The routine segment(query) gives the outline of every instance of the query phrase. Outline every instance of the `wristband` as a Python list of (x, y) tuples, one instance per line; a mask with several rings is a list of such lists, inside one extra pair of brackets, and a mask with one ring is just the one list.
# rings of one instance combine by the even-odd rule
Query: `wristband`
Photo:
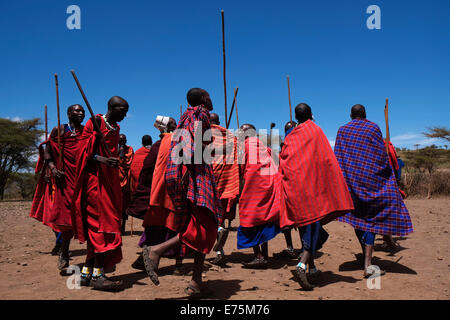
[(93, 157), (93, 160), (96, 161), (97, 161), (97, 159), (98, 155), (96, 153)]

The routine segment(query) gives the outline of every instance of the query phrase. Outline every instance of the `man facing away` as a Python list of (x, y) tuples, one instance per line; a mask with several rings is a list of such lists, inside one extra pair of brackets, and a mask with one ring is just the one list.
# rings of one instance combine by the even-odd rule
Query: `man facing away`
[[(405, 236), (413, 231), (411, 220), (397, 185), (395, 175), (389, 162), (389, 157), (387, 153), (380, 128), (374, 123), (366, 119), (366, 112), (364, 106), (357, 104), (352, 107), (351, 112), (352, 121), (339, 128), (335, 143), (334, 151), (338, 160), (352, 197), (355, 209), (337, 220), (350, 224), (354, 229), (362, 249), (364, 260), (364, 277), (369, 277), (375, 273), (376, 269), (370, 268), (375, 237), (376, 234), (387, 236)], [(381, 274), (386, 273), (381, 270)]]
[[(204, 142), (202, 138), (205, 132), (210, 129), (209, 114), (213, 107), (209, 94), (204, 89), (192, 88), (187, 92), (187, 100), (190, 105), (181, 117), (177, 127), (177, 133), (174, 134), (166, 169), (165, 178), (167, 189), (175, 209), (175, 224), (178, 233), (176, 236), (160, 244), (152, 246), (144, 246), (143, 254), (145, 266), (148, 274), (153, 283), (158, 285), (159, 281), (156, 273), (160, 258), (164, 252), (182, 243), (194, 250), (194, 268), (192, 278), (184, 293), (191, 297), (203, 297), (211, 293), (202, 282), (203, 263), (206, 255), (213, 247), (217, 234), (218, 223), (223, 215), (219, 197), (216, 191), (215, 180), (211, 165), (205, 162), (203, 158), (203, 151), (210, 142)], [(201, 142), (196, 142), (196, 135), (200, 136)], [(201, 152), (201, 158), (197, 157)]]

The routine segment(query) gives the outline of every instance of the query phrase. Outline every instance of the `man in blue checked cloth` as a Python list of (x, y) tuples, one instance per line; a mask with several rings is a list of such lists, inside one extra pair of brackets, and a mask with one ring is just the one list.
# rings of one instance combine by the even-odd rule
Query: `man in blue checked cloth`
[[(339, 128), (335, 143), (334, 151), (351, 194), (355, 210), (337, 219), (340, 221), (348, 223), (353, 226), (363, 251), (364, 263), (364, 277), (369, 277), (376, 272), (370, 267), (371, 263), (375, 235), (405, 236), (413, 231), (412, 222), (399, 190), (394, 173), (391, 167), (380, 128), (374, 123), (366, 119), (366, 114), (364, 106), (358, 104), (351, 107), (351, 122)], [(381, 274), (386, 273), (382, 270)]]

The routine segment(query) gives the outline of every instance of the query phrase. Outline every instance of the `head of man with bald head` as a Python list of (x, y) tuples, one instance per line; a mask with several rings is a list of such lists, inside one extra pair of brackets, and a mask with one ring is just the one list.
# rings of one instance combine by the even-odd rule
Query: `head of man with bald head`
[(364, 106), (360, 104), (355, 104), (351, 109), (351, 115), (350, 115), (352, 120), (357, 119), (366, 119), (366, 113), (365, 108)]
[(209, 94), (206, 90), (199, 88), (192, 88), (188, 91), (187, 96), (187, 100), (190, 106), (196, 107), (197, 106), (202, 105), (209, 111), (213, 110), (213, 106)]
[(118, 96), (114, 96), (108, 100), (108, 112), (106, 116), (107, 117), (109, 122), (114, 123), (122, 121), (126, 116), (129, 109), (129, 107), (128, 102), (124, 99)]
[(295, 117), (299, 124), (300, 124), (307, 121), (308, 120), (312, 120), (312, 112), (311, 108), (308, 104), (304, 103), (299, 103), (295, 108)]
[(215, 113), (211, 113), (210, 116), (210, 122), (211, 124), (220, 125), (219, 115)]
[(244, 137), (251, 137), (256, 136), (256, 129), (254, 125), (250, 124), (243, 124), (240, 128), (241, 132), (246, 136)]

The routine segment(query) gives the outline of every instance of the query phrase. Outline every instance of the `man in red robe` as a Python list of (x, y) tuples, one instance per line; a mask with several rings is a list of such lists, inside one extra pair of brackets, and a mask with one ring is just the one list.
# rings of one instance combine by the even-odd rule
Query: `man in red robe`
[(244, 124), (240, 127), (244, 135), (244, 162), (242, 166), (242, 172), (244, 183), (239, 202), (239, 214), (240, 224), (237, 235), (237, 245), (238, 249), (253, 248), (254, 252), (254, 256), (253, 260), (244, 264), (245, 268), (267, 268), (268, 264), (268, 241), (272, 239), (281, 231), (279, 227), (280, 209), (280, 177), (277, 166), (272, 158), (271, 149), (265, 146), (261, 140), (256, 136), (256, 130), (254, 126), (250, 124)]
[[(94, 120), (90, 118), (86, 124), (79, 143), (77, 166), (77, 177), (73, 200), (72, 217), (74, 237), (83, 243), (87, 240), (87, 254), (86, 261), (81, 274), (81, 286), (91, 286), (98, 290), (115, 291), (122, 289), (123, 283), (119, 281), (113, 281), (105, 276), (104, 269), (113, 267), (122, 260), (121, 245), (122, 197), (119, 174), (119, 122), (125, 118), (129, 108), (127, 101), (120, 97), (114, 95), (108, 102), (108, 112), (104, 115), (98, 114)], [(98, 130), (94, 127), (93, 121), (96, 121)]]
[(132, 147), (127, 145), (127, 139), (125, 134), (119, 134), (119, 170), (120, 184), (123, 198), (122, 203), (122, 235), (125, 235), (125, 230), (126, 222), (128, 218), (126, 211), (130, 203), (131, 199), (131, 164), (133, 160), (134, 156), (134, 151)]
[(134, 154), (133, 160), (130, 167), (131, 175), (131, 182), (130, 186), (132, 194), (136, 189), (138, 184), (140, 172), (141, 172), (145, 159), (148, 155), (150, 151), (152, 144), (152, 138), (148, 135), (144, 135), (142, 138), (142, 147), (137, 150)]
[[(62, 243), (57, 266), (60, 271), (69, 266), (69, 252), (70, 240), (73, 235), (72, 228), (71, 209), (71, 205), (76, 176), (76, 154), (79, 138), (82, 133), (84, 128), (81, 124), (85, 116), (84, 108), (80, 105), (76, 104), (68, 107), (67, 112), (69, 122), (60, 126), (59, 131), (56, 126), (52, 131), (44, 149), (42, 155), (45, 162), (44, 166), (50, 171), (52, 184), (50, 189), (45, 175), (39, 180), (38, 189), (33, 200), (30, 216), (38, 220), (51, 227), (55, 233), (61, 233)], [(43, 201), (48, 203), (41, 206), (37, 205)], [(58, 132), (60, 135), (60, 144), (58, 144)], [(47, 202), (52, 198), (51, 205)]]
[(191, 248), (195, 251), (193, 276), (190, 283), (184, 292), (191, 297), (203, 297), (211, 293), (202, 282), (203, 265), (206, 254), (210, 252), (216, 240), (218, 223), (221, 219), (222, 211), (219, 198), (216, 191), (215, 180), (211, 165), (207, 163), (203, 157), (203, 151), (210, 142), (203, 141), (203, 134), (210, 129), (209, 112), (213, 108), (209, 93), (199, 87), (188, 90), (187, 99), (190, 106), (182, 116), (173, 137), (166, 168), (165, 177), (166, 186), (175, 210), (174, 224), (178, 235), (160, 244), (153, 246), (144, 246), (143, 256), (147, 273), (154, 284), (158, 285), (159, 281), (156, 273), (160, 258), (164, 252), (182, 243)]
[(313, 121), (311, 108), (304, 102), (295, 107), (295, 117), (299, 123), (286, 138), (280, 157), (280, 171), (282, 176), (281, 185), (281, 209), (280, 228), (290, 226), (299, 227), (304, 250), (299, 263), (294, 271), (296, 279), (305, 290), (310, 290), (314, 287), (310, 283), (306, 271), (308, 264), (310, 276), (317, 272), (314, 263), (314, 255), (326, 239), (321, 238), (322, 225), (354, 209), (352, 199), (345, 180), (335, 156), (327, 138), (323, 132)]
[[(214, 157), (212, 165), (217, 189), (221, 202), (224, 213), (223, 219), (219, 222), (218, 237), (216, 244), (213, 249), (217, 256), (211, 261), (213, 264), (220, 265), (225, 261), (223, 248), (226, 242), (231, 222), (236, 217), (236, 210), (239, 194), (239, 166), (237, 156), (237, 139), (231, 131), (221, 126), (218, 114), (212, 112), (210, 116), (211, 130), (213, 138)], [(225, 220), (228, 220), (228, 228), (225, 228)]]

